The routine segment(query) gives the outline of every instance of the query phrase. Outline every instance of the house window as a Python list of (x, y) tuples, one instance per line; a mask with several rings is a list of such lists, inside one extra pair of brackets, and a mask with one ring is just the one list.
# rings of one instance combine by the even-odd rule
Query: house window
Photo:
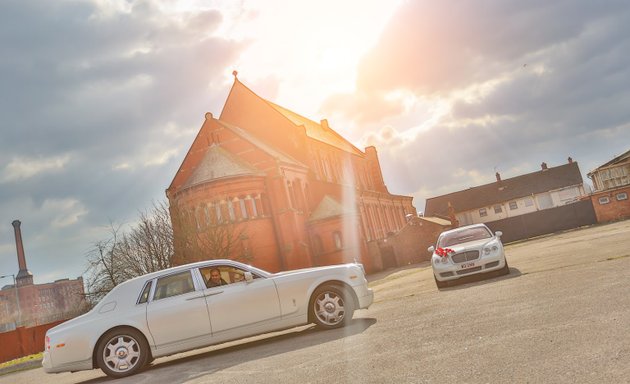
[(516, 201), (511, 201), (513, 202), (509, 202), (509, 206), (510, 210), (516, 210), (518, 207), (518, 205)]
[(333, 234), (333, 238), (334, 244), (336, 249), (341, 249), (342, 247), (342, 242), (341, 233), (339, 232), (334, 232)]
[(495, 205), (494, 207), (494, 211), (497, 215), (498, 214), (502, 212), (502, 206), (500, 205)]
[(599, 197), (599, 199), (598, 200), (600, 205), (608, 204), (610, 201), (609, 197), (607, 196), (602, 196), (604, 197)]
[(479, 209), (479, 215), (480, 217), (484, 217), (488, 215), (487, 214), (486, 208), (483, 208)]
[(616, 200), (618, 201), (627, 200), (628, 198), (628, 194), (625, 192), (621, 192), (623, 193), (618, 193), (616, 196)]

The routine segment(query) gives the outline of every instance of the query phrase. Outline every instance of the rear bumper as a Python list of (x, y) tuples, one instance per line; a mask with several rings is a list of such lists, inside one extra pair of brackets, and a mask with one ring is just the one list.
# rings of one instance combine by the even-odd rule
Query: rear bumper
[(53, 366), (51, 356), (49, 352), (45, 351), (43, 355), (42, 366), (45, 372), (48, 373), (72, 372), (76, 371), (89, 370), (93, 369), (92, 364), (91, 358), (83, 361), (73, 362), (61, 365), (62, 366)]

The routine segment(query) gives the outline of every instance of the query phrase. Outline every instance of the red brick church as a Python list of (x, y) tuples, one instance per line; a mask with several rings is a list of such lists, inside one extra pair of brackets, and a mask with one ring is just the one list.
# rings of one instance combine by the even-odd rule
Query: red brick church
[[(270, 271), (276, 271), (355, 261), (362, 262), (368, 271), (382, 269), (382, 263), (370, 250), (370, 243), (376, 243), (400, 231), (406, 224), (407, 215), (417, 216), (411, 197), (391, 194), (384, 183), (376, 149), (370, 146), (361, 151), (333, 130), (325, 119), (318, 123), (262, 98), (237, 79), (235, 71), (234, 82), (219, 118), (207, 113), (206, 118), (166, 193), (169, 201), (174, 230), (177, 264), (226, 255), (202, 255), (201, 249), (210, 247), (213, 242), (227, 245), (227, 257), (241, 260)], [(191, 248), (191, 241), (197, 245), (202, 237), (209, 247)]]

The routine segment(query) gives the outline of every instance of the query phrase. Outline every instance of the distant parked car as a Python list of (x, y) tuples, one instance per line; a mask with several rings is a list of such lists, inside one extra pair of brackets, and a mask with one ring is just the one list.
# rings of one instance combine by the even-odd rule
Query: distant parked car
[(438, 288), (448, 287), (449, 283), (468, 275), (496, 272), (501, 275), (509, 273), (509, 267), (506, 259), (503, 245), (500, 239), (502, 232), (497, 231), (494, 235), (485, 224), (475, 224), (442, 232), (438, 238), (436, 246), (429, 247), (427, 251), (432, 252), (431, 262), (436, 284)]
[(347, 324), (352, 318), (354, 310), (366, 308), (373, 303), (373, 291), (368, 288), (362, 264), (348, 264), (277, 273), (271, 273), (231, 260), (214, 260), (180, 266), (134, 278), (117, 286), (88, 313), (54, 327), (46, 333), (43, 366), (47, 373), (87, 370), (99, 367), (110, 377), (122, 377), (134, 374), (155, 358), (263, 333), (294, 327), (312, 322), (325, 329), (337, 328)]

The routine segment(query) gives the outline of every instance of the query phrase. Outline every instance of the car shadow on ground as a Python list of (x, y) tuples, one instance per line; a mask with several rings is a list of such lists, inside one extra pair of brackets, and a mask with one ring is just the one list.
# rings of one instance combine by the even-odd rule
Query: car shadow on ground
[(480, 285), (491, 284), (503, 280), (519, 277), (523, 274), (521, 272), (518, 268), (510, 267), (509, 270), (509, 274), (497, 276), (496, 272), (492, 272), (485, 274), (477, 274), (463, 277), (452, 282), (450, 286), (438, 289), (441, 291), (449, 291), (453, 290), (464, 289), (472, 285)]
[(410, 264), (398, 267), (394, 267), (390, 268), (377, 272), (367, 275), (366, 278), (370, 283), (377, 281), (382, 280), (393, 274), (398, 273), (405, 270), (423, 268), (431, 266), (430, 260), (424, 260), (413, 264)]
[[(280, 354), (289, 353), (294, 351), (337, 340), (362, 333), (377, 322), (375, 318), (354, 318), (350, 324), (345, 327), (331, 330), (320, 330), (314, 325), (304, 326), (280, 333), (271, 333), (269, 337), (262, 338), (258, 336), (252, 341), (246, 339), (221, 345), (200, 349), (198, 353), (178, 358), (177, 355), (157, 360), (137, 374), (123, 379), (116, 379), (116, 383), (133, 383), (150, 381), (164, 383), (179, 383), (187, 381), (192, 378), (205, 376), (238, 365)], [(87, 384), (103, 383), (115, 380), (105, 376), (81, 382)], [(178, 370), (168, 369), (174, 366), (178, 366)]]

